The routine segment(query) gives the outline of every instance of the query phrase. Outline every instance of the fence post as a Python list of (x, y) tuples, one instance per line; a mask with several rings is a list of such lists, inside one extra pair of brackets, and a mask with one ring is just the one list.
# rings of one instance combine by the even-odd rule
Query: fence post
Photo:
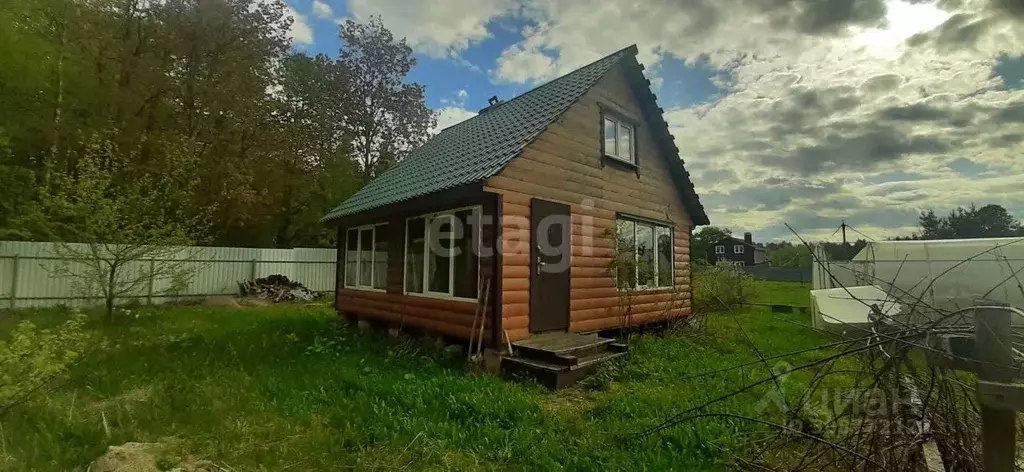
[(13, 258), (12, 275), (11, 283), (10, 288), (10, 308), (12, 309), (16, 308), (16, 304), (17, 298), (16, 294), (19, 269), (19, 255), (15, 254)]
[(254, 281), (256, 280), (257, 268), (257, 263), (258, 263), (257, 259), (252, 259), (251, 263), (250, 272), (250, 280)]
[[(1011, 325), (1010, 312), (997, 306), (995, 302), (978, 300), (977, 304), (990, 306), (975, 308), (975, 348), (979, 359), (977, 375), (979, 381), (1012, 382), (1014, 377), (1008, 372), (1013, 360), (1011, 348)], [(1009, 472), (1015, 469), (1015, 424), (1016, 414), (981, 403), (983, 470), (987, 472)]]
[(153, 302), (152, 298), (153, 296), (154, 288), (155, 266), (155, 262), (152, 257), (149, 262), (149, 273), (147, 293), (147, 304), (152, 306)]

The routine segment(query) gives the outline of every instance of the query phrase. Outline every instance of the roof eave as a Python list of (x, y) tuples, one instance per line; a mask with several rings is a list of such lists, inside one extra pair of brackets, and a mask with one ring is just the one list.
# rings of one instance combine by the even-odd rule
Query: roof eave
[(650, 81), (643, 76), (643, 65), (636, 61), (635, 54), (628, 57), (634, 57), (628, 68), (632, 75), (630, 82), (641, 99), (641, 105), (652, 124), (652, 133), (656, 142), (670, 162), (670, 168), (686, 209), (689, 214), (693, 226), (710, 225), (710, 220), (695, 190), (691, 179), (672, 136), (668, 129), (668, 124), (664, 119), (664, 110), (658, 106), (656, 95), (650, 90)]

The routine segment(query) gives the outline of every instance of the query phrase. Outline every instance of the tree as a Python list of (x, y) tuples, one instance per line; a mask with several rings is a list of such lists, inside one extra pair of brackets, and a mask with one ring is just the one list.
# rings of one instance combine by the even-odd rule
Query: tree
[(351, 195), (365, 183), (358, 164), (352, 157), (352, 145), (345, 124), (345, 112), (349, 98), (345, 90), (340, 66), (323, 55), (311, 56), (301, 53), (293, 53), (281, 63), (281, 88), (278, 95), (282, 103), (282, 116), (288, 150), (278, 159), (276, 177), (271, 186), (280, 199), (275, 217), (275, 244), (280, 247), (303, 245), (320, 246), (329, 245), (334, 236), (333, 231), (319, 223), (319, 219), (338, 203)]
[(391, 32), (384, 27), (380, 17), (372, 17), (367, 25), (348, 20), (340, 27), (340, 37), (343, 44), (338, 61), (344, 72), (348, 92), (351, 98), (351, 108), (346, 111), (346, 123), (354, 139), (355, 154), (367, 179), (380, 174), (403, 157), (409, 151), (426, 141), (429, 131), (436, 123), (436, 115), (424, 105), (425, 87), (415, 83), (404, 83), (405, 78), (416, 62), (411, 49), (403, 38), (396, 41)]
[(26, 232), (11, 228), (12, 216), (19, 214), (23, 208), (31, 202), (35, 191), (35, 174), (25, 167), (16, 163), (10, 151), (6, 137), (0, 128), (0, 240), (20, 240), (30, 238)]
[(1024, 236), (1024, 226), (1010, 214), (1001, 205), (991, 204), (978, 208), (972, 203), (968, 208), (958, 207), (950, 212), (947, 217), (938, 217), (932, 209), (922, 212), (919, 218), (919, 224), (922, 230), (919, 236), (922, 239), (943, 239), (999, 237)]
[[(424, 103), (424, 86), (406, 81), (415, 60), (409, 47), (386, 30), (378, 17), (365, 25), (350, 22), (339, 29), (345, 45), (337, 59), (293, 52), (288, 36), (291, 23), (281, 0), (26, 0), (6, 3), (0, 11), (0, 150), (0, 236), (8, 239), (47, 240), (60, 224), (30, 219), (27, 207), (49, 205), (36, 201), (78, 168), (78, 159), (93, 150), (97, 135), (119, 152), (124, 175), (154, 175), (165, 170), (164, 152), (169, 149), (188, 159), (191, 178), (200, 190), (174, 198), (179, 211), (169, 220), (185, 226), (200, 216), (210, 222), (194, 241), (227, 246), (290, 247), (297, 245), (331, 246), (335, 235), (317, 221), (327, 212), (424, 140), (435, 119)], [(123, 185), (117, 178), (110, 188)]]
[(787, 241), (769, 243), (766, 247), (766, 257), (768, 258), (770, 266), (774, 267), (795, 268), (811, 268), (813, 261), (813, 256), (809, 249), (802, 244), (795, 245)]
[(160, 171), (146, 174), (134, 173), (128, 164), (135, 156), (116, 147), (109, 136), (97, 136), (90, 140), (82, 153), (76, 156), (74, 168), (51, 174), (51, 186), (45, 187), (34, 207), (21, 216), (20, 224), (38, 234), (47, 234), (58, 262), (48, 269), (55, 275), (71, 279), (76, 292), (83, 297), (100, 297), (104, 300), (107, 320), (111, 319), (117, 299), (140, 295), (141, 289), (162, 280), (170, 281), (172, 286), (187, 283), (196, 267), (187, 261), (193, 253), (180, 247), (193, 244), (197, 235), (205, 231), (206, 220), (181, 214), (180, 202), (188, 200), (198, 187), (190, 172), (195, 164), (189, 153), (179, 149), (168, 149), (164, 157), (166, 161)]
[(922, 237), (926, 239), (940, 239), (940, 235), (942, 232), (942, 223), (933, 210), (929, 210), (926, 212), (922, 212), (919, 218), (919, 224), (922, 229)]
[(731, 230), (727, 228), (723, 228), (714, 226), (704, 226), (698, 231), (694, 233), (691, 239), (691, 259), (695, 262), (714, 263), (714, 261), (707, 261), (707, 255), (709, 250), (715, 243), (724, 238), (731, 236)]

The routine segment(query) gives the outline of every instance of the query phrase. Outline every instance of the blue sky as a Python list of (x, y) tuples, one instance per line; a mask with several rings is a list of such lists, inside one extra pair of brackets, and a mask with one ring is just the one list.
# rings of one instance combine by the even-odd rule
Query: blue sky
[[(467, 96), (463, 103), (467, 109), (476, 110), (486, 106), (487, 98), (493, 95), (508, 98), (530, 88), (520, 84), (504, 84), (492, 83), (487, 72), (495, 68), (497, 57), (503, 49), (516, 42), (522, 40), (521, 25), (517, 26), (512, 19), (496, 20), (487, 28), (494, 32), (494, 36), (471, 46), (461, 53), (462, 61), (457, 61), (450, 58), (436, 58), (417, 52), (417, 65), (409, 76), (409, 80), (427, 85), (427, 105), (437, 110), (445, 106), (449, 100), (458, 100), (459, 91), (464, 90)], [(289, 5), (303, 16), (314, 32), (312, 44), (296, 44), (295, 48), (312, 53), (322, 53), (336, 58), (339, 49), (338, 26), (335, 19), (353, 17), (346, 1), (325, 0), (334, 13), (334, 18), (319, 18), (312, 12), (312, 1), (298, 0), (288, 0)]]
[[(449, 57), (437, 58), (417, 52), (418, 63), (409, 76), (409, 80), (427, 85), (427, 106), (440, 109), (453, 103), (459, 103), (469, 110), (477, 110), (486, 107), (488, 98), (495, 95), (504, 100), (530, 90), (537, 82), (511, 83), (494, 80), (492, 74), (502, 51), (524, 40), (523, 28), (530, 26), (530, 22), (511, 16), (504, 16), (490, 21), (485, 25), (491, 36), (474, 43), (460, 53), (457, 60)], [(658, 63), (660, 75), (666, 77), (665, 86), (658, 89), (659, 102), (672, 107), (689, 106), (710, 100), (722, 92), (712, 81), (724, 73), (709, 66), (703, 59), (689, 66), (682, 60), (670, 57)], [(322, 53), (336, 58), (339, 47), (337, 19), (354, 17), (347, 2), (339, 0), (321, 0), (330, 7), (333, 15), (325, 18), (315, 14), (312, 0), (287, 0), (287, 4), (301, 15), (312, 31), (312, 43), (295, 43), (296, 48), (312, 54)], [(620, 47), (630, 46), (628, 38), (624, 38)], [(459, 92), (464, 90), (466, 99), (459, 99)]]
[(713, 223), (740, 233), (752, 230), (757, 240), (791, 239), (787, 222), (808, 238), (827, 238), (842, 219), (876, 239), (913, 232), (918, 212), (928, 208), (943, 213), (958, 205), (997, 203), (1024, 219), (1024, 86), (1024, 17), (1019, 10), (999, 10), (991, 0), (791, 0), (786, 8), (768, 9), (755, 0), (651, 0), (636, 3), (588, 0), (285, 0), (297, 20), (292, 32), (294, 47), (313, 53), (338, 54), (337, 22), (350, 17), (360, 22), (376, 14), (397, 37), (406, 37), (420, 61), (408, 78), (427, 86), (427, 105), (438, 112), (440, 128), (473, 116), (493, 94), (505, 99), (635, 42), (685, 163)]

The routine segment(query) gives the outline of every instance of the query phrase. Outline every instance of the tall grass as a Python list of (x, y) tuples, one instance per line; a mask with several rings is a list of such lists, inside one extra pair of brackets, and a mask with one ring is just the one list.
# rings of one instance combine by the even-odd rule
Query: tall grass
[[(712, 319), (705, 337), (674, 334), (641, 337), (632, 344), (630, 361), (607, 368), (602, 383), (551, 393), (535, 385), (505, 382), (493, 376), (469, 374), (456, 354), (338, 325), (335, 314), (326, 307), (277, 306), (248, 309), (186, 307), (137, 309), (138, 318), (92, 328), (109, 346), (82, 361), (59, 388), (0, 417), (0, 468), (7, 470), (66, 470), (85, 466), (111, 446), (131, 441), (168, 443), (173, 456), (203, 458), (236, 470), (317, 470), (397, 468), (417, 470), (575, 470), (648, 469), (703, 470), (726, 469), (733, 459), (720, 448), (740, 448), (757, 427), (726, 419), (699, 420), (641, 440), (632, 434), (655, 425), (675, 412), (727, 392), (767, 370), (757, 366), (702, 378), (694, 375), (757, 359), (736, 333), (735, 322), (743, 322), (765, 353), (780, 353), (822, 344), (821, 336), (758, 312)], [(767, 385), (727, 400), (719, 408), (756, 414)], [(789, 382), (798, 391), (801, 377), (795, 374)]]

